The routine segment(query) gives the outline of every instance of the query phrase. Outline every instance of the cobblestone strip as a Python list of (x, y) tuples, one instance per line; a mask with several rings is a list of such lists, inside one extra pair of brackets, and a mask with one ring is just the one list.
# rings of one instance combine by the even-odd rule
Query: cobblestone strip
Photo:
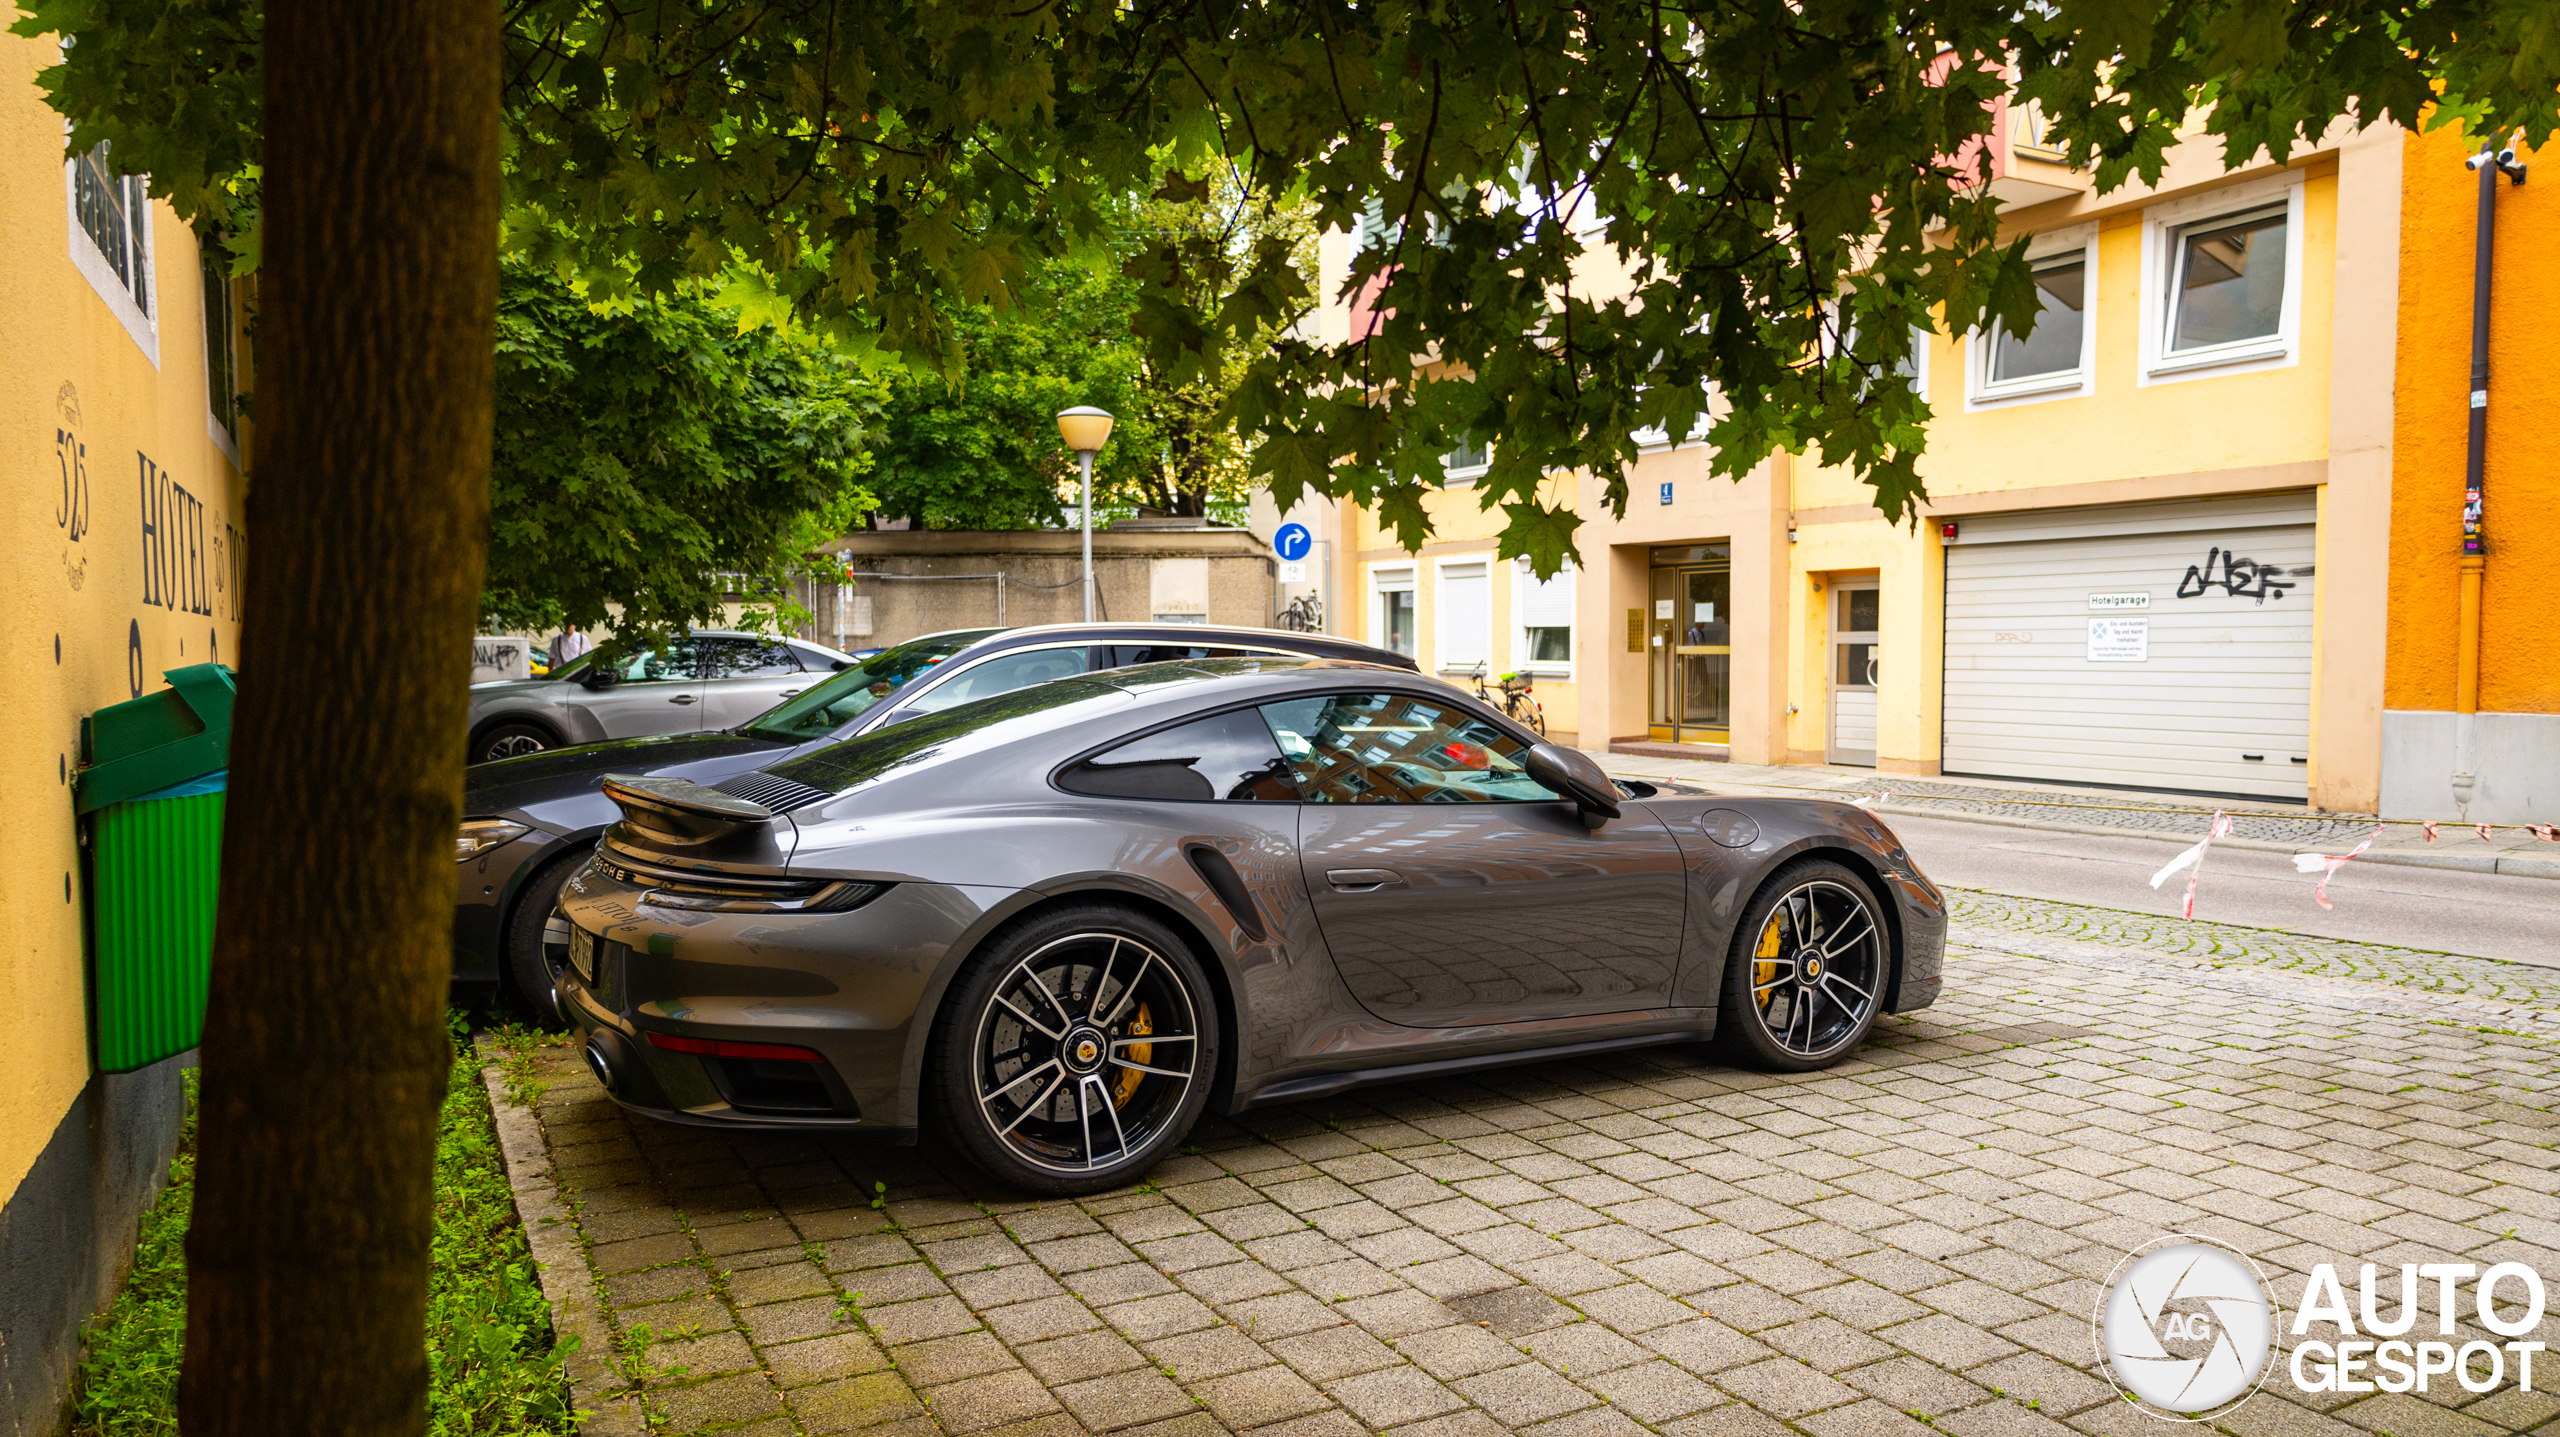
[[(624, 1351), (635, 1351), (657, 1427), (813, 1437), (834, 1432), (1459, 1437), (1472, 1434), (1862, 1437), (2053, 1437), (2166, 1430), (2125, 1408), (2095, 1369), (2089, 1319), (2098, 1287), (2126, 1250), (2170, 1231), (2216, 1236), (2256, 1256), (2289, 1296), (2313, 1262), (2529, 1261), (2550, 1272), (2560, 1251), (2560, 1123), (2546, 993), (2494, 963), (1965, 894), (1940, 1006), (1886, 1022), (1853, 1060), (1816, 1075), (1750, 1073), (1691, 1046), (1391, 1087), (1204, 1124), (1192, 1148), (1132, 1188), (1082, 1202), (1010, 1202), (914, 1151), (672, 1127), (620, 1114), (564, 1048), (544, 1051), (539, 1117)], [(2560, 1400), (2516, 1391), (2302, 1397), (2280, 1382), (2218, 1426), (2236, 1437), (2560, 1433)]]

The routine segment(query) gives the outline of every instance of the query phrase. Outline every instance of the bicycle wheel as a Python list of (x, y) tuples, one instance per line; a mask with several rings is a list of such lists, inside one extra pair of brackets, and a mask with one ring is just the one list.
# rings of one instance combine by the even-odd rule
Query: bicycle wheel
[(1542, 737), (1548, 733), (1542, 707), (1536, 699), (1525, 693), (1515, 695), (1516, 706), (1509, 709), (1513, 716), (1531, 727)]

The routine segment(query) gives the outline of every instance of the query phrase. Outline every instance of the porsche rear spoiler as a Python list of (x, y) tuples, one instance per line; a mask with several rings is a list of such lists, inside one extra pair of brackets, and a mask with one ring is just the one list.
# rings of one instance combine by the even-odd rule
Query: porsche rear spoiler
[(656, 842), (683, 847), (701, 845), (768, 827), (778, 815), (772, 808), (679, 778), (628, 774), (607, 774), (601, 791), (619, 806), (626, 822)]

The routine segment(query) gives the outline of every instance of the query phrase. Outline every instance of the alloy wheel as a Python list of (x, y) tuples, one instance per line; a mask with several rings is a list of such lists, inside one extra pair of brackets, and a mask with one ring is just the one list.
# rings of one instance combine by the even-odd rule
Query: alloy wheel
[(972, 1044), (975, 1099), (991, 1134), (1021, 1161), (1049, 1172), (1083, 1175), (1109, 1171), (1143, 1152), (1177, 1114), (1201, 1073), (1199, 1003), (1174, 965), (1152, 948), (1123, 934), (1088, 932), (1056, 938), (1018, 961), (999, 979), (976, 1023)]
[(1802, 884), (1780, 897), (1770, 912), (1752, 953), (1749, 989), (1750, 1009), (1771, 1042), (1785, 1053), (1801, 1059), (1820, 1059), (1848, 1046), (1866, 1031), (1879, 998), (1886, 966), (1885, 935), (1871, 898), (1841, 883), (1818, 878)]

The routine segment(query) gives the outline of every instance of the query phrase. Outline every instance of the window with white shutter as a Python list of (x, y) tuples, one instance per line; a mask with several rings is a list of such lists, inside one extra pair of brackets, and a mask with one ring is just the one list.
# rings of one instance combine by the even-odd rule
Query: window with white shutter
[(1481, 561), (1445, 564), (1439, 571), (1436, 599), (1437, 667), (1443, 671), (1469, 670), (1488, 661), (1490, 654), (1490, 589), (1488, 563)]
[(1515, 561), (1514, 616), (1520, 632), (1516, 667), (1535, 673), (1570, 676), (1572, 667), (1572, 630), (1575, 601), (1575, 569), (1569, 565), (1547, 580), (1539, 581), (1527, 559)]

